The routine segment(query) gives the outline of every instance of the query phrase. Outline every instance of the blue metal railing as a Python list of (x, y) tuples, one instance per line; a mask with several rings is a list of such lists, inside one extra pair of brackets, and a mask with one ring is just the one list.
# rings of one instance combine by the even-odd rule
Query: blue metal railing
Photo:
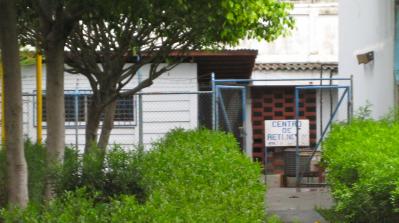
[(326, 86), (322, 85), (316, 86), (301, 86), (295, 88), (295, 109), (296, 131), (296, 187), (299, 188), (301, 181), (303, 177), (303, 172), (299, 170), (301, 169), (300, 161), (299, 138), (299, 124), (298, 126), (299, 118), (299, 100), (300, 100), (299, 96), (301, 90), (324, 89), (345, 89), (339, 100), (333, 112), (330, 116), (329, 120), (327, 124), (323, 130), (321, 135), (309, 159), (303, 166), (305, 167), (310, 164), (311, 161), (324, 138), (334, 119), (346, 95), (348, 95), (348, 104), (351, 103), (350, 100), (350, 86), (344, 86), (330, 85)]
[[(273, 82), (296, 81), (309, 81), (309, 83), (300, 85), (296, 82), (295, 93), (295, 117), (297, 129), (296, 134), (296, 179), (297, 187), (299, 187), (303, 174), (301, 176), (300, 165), (299, 141), (298, 132), (299, 104), (299, 92), (302, 90), (308, 90), (312, 89), (316, 90), (325, 89), (344, 89), (344, 91), (330, 116), (328, 123), (322, 131), (321, 135), (308, 161), (304, 166), (309, 165), (317, 150), (320, 146), (328, 131), (338, 111), (342, 104), (345, 97), (348, 97), (348, 122), (350, 122), (353, 111), (352, 104), (353, 96), (352, 92), (353, 84), (353, 76), (349, 77), (316, 78), (280, 78), (236, 79), (215, 79), (215, 74), (212, 72), (212, 84), (213, 98), (212, 102), (213, 116), (212, 118), (213, 122), (213, 129), (217, 129), (218, 113), (217, 98), (218, 94), (216, 89), (222, 86), (237, 87), (241, 87), (246, 86), (250, 83), (259, 82)], [(329, 81), (329, 85), (313, 85), (312, 81)], [(351, 84), (348, 86), (334, 83), (331, 81), (346, 81)], [(243, 109), (244, 118), (246, 117), (246, 113), (245, 102)], [(246, 87), (244, 93), (246, 96)], [(265, 168), (265, 175), (266, 173), (266, 166)]]

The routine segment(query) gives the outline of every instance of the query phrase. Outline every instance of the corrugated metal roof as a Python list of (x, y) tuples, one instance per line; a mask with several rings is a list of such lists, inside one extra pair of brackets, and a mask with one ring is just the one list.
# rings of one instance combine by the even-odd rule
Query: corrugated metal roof
[(254, 67), (253, 71), (299, 71), (320, 70), (334, 70), (334, 71), (338, 69), (338, 64), (336, 63), (256, 63)]

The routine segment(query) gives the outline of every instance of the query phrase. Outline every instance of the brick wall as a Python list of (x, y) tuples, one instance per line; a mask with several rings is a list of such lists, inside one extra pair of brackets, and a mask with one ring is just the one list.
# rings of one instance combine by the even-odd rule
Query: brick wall
[[(264, 138), (264, 120), (274, 120), (295, 119), (295, 91), (294, 87), (270, 87), (260, 86), (251, 88), (252, 106), (253, 142), (253, 159), (264, 164), (264, 149), (265, 145)], [(300, 97), (299, 111), (300, 119), (309, 119), (310, 139), (311, 148), (316, 144), (317, 131), (316, 124), (316, 90), (307, 90), (301, 92)], [(279, 148), (268, 148), (268, 154), (267, 167), (268, 173), (275, 174), (283, 174), (285, 165), (284, 156), (284, 148)]]

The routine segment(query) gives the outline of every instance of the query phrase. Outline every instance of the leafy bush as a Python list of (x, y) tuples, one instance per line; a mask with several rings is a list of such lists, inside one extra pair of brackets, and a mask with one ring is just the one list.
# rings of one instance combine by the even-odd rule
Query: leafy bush
[[(96, 181), (90, 176), (90, 184), (86, 183), (84, 188), (65, 193), (54, 200), (48, 206), (39, 207), (32, 205), (24, 211), (17, 209), (1, 212), (1, 216), (4, 222), (68, 222), (184, 222), (265, 222), (264, 204), (265, 188), (260, 179), (260, 167), (240, 152), (236, 141), (233, 136), (222, 133), (215, 133), (207, 130), (191, 131), (176, 130), (169, 134), (162, 140), (157, 143), (151, 151), (143, 154), (127, 152), (118, 149), (108, 153), (105, 164), (107, 168), (101, 167), (104, 171), (95, 175), (111, 181), (109, 185)], [(104, 201), (105, 194), (113, 190), (117, 193), (131, 190), (130, 186), (124, 182), (130, 178), (134, 167), (137, 172), (136, 176), (147, 195), (145, 200), (138, 201), (134, 195), (124, 195), (114, 196)], [(103, 192), (87, 193), (100, 188)], [(117, 189), (107, 189), (112, 185), (118, 185)], [(270, 222), (278, 222), (277, 218), (271, 218)], [(96, 160), (95, 155), (87, 159)]]
[(90, 222), (102, 223), (111, 222), (110, 220), (114, 210), (119, 210), (126, 204), (121, 202), (107, 203), (95, 202), (99, 195), (98, 193), (90, 193), (84, 188), (71, 192), (72, 191), (67, 192), (51, 201), (47, 206), (41, 206), (30, 204), (25, 210), (17, 209), (8, 210), (3, 209), (0, 214), (4, 222), (14, 223), (15, 222), (31, 222), (62, 223), (79, 222), (83, 223), (85, 222), (89, 223)]
[(339, 222), (399, 222), (399, 129), (399, 122), (390, 120), (375, 121), (366, 119), (358, 119), (347, 125), (343, 124), (335, 125), (324, 143), (323, 150), (323, 162), (328, 171), (328, 181), (331, 186), (332, 194), (336, 201), (335, 213), (344, 218)]
[(264, 206), (265, 188), (260, 181), (260, 166), (241, 153), (238, 144), (233, 136), (207, 130), (189, 131), (177, 130), (168, 134), (165, 138), (155, 145), (153, 149), (144, 156), (140, 166), (143, 173), (141, 184), (149, 196), (147, 202), (153, 217), (153, 222), (263, 222), (265, 218)]
[(143, 197), (141, 188), (138, 186), (139, 176), (138, 167), (137, 169), (139, 154), (138, 150), (125, 151), (125, 150), (118, 146), (111, 147), (104, 156), (103, 152), (97, 148), (92, 148), (87, 154), (83, 155), (83, 158), (79, 158), (77, 152), (69, 150), (65, 157), (65, 162), (63, 167), (57, 172), (61, 174), (58, 178), (60, 181), (57, 186), (60, 193), (64, 191), (72, 191), (84, 187), (90, 190), (100, 192), (103, 198), (121, 195), (122, 194), (133, 194), (139, 197)]
[(271, 215), (270, 217), (269, 215), (266, 222), (269, 223), (283, 223), (281, 219), (276, 215)]
[[(25, 154), (28, 166), (28, 185), (30, 202), (38, 204), (43, 203), (43, 196), (45, 179), (47, 174), (56, 179), (55, 184), (55, 190), (58, 195), (62, 194), (66, 191), (73, 191), (80, 188), (85, 187), (91, 190), (101, 192), (103, 198), (125, 194), (134, 194), (141, 198), (143, 197), (142, 192), (138, 185), (138, 178), (137, 163), (138, 155), (136, 150), (126, 151), (117, 146), (112, 147), (104, 157), (100, 157), (101, 151), (94, 147), (91, 152), (81, 157), (77, 150), (72, 148), (65, 148), (64, 163), (62, 166), (54, 166), (47, 168), (45, 160), (46, 154), (45, 147), (28, 141), (25, 144)], [(6, 154), (4, 150), (0, 150), (0, 207), (4, 207), (7, 201), (6, 180)]]

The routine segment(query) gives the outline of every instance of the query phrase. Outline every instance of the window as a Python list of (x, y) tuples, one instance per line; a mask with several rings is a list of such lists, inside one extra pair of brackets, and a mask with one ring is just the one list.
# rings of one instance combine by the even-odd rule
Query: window
[[(92, 99), (91, 93), (87, 92), (81, 93), (78, 95), (68, 92), (66, 92), (64, 98), (65, 102), (65, 126), (76, 126), (75, 114), (79, 115), (77, 119), (79, 125), (85, 125), (87, 120), (88, 113), (88, 109)], [(114, 126), (130, 126), (134, 125), (134, 96), (129, 96), (129, 97), (118, 99), (114, 118)], [(46, 98), (43, 94), (43, 122), (46, 122), (46, 115), (47, 113), (45, 103), (46, 105)], [(104, 115), (101, 116), (101, 121), (103, 121)]]
[(122, 98), (117, 100), (116, 110), (115, 114), (114, 121), (123, 121), (121, 122), (128, 121), (134, 121), (134, 100), (133, 96), (128, 96), (130, 97)]

